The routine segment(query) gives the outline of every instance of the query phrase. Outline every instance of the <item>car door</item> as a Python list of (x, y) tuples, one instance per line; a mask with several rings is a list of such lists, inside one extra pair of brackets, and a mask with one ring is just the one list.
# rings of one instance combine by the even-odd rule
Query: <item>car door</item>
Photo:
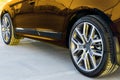
[(39, 18), (35, 21), (38, 21), (36, 27), (37, 25), (36, 32), (37, 30), (40, 34), (42, 36), (46, 37), (59, 38), (61, 37), (61, 33), (63, 28), (65, 18), (67, 14), (67, 11), (70, 6), (70, 3), (73, 1), (71, 0), (37, 0), (37, 4), (35, 9), (36, 17)]
[(35, 29), (34, 23), (35, 25), (35, 20), (36, 20), (34, 16), (34, 9), (36, 4), (36, 0), (18, 0), (22, 2), (18, 2), (20, 3), (14, 5), (15, 13), (14, 23), (16, 27), (16, 30), (19, 31), (22, 29), (20, 28), (24, 29), (24, 33), (25, 31), (26, 30), (31, 29)]

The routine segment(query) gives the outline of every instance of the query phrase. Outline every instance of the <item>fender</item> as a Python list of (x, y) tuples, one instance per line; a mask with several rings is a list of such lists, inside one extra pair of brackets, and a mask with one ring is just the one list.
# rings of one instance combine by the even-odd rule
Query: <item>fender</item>
[(73, 0), (72, 5), (71, 3), (70, 9), (72, 9), (72, 10), (80, 7), (81, 6), (85, 6), (93, 8), (96, 8), (102, 11), (105, 11), (116, 6), (118, 4), (119, 0), (91, 0), (93, 1), (89, 0)]
[[(12, 1), (8, 3), (4, 6), (2, 10), (1, 15), (5, 13), (10, 13), (8, 14), (12, 17), (10, 18), (14, 18), (15, 15), (18, 9), (19, 10), (21, 8), (22, 4), (21, 3), (27, 0), (22, 0), (18, 1), (19, 0), (14, 1), (16, 0)], [(16, 7), (16, 5), (17, 5), (17, 6)]]

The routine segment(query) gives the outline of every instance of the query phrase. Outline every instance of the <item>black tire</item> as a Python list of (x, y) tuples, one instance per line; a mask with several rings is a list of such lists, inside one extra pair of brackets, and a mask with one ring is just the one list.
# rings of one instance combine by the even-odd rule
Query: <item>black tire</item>
[[(71, 56), (73, 63), (78, 71), (84, 75), (90, 77), (99, 77), (108, 74), (112, 73), (118, 69), (118, 64), (117, 66), (115, 62), (111, 62), (115, 60), (110, 59), (114, 56), (114, 52), (115, 52), (113, 47), (114, 45), (113, 41), (113, 37), (110, 29), (109, 26), (100, 16), (96, 15), (90, 15), (83, 17), (76, 21), (71, 30), (69, 40), (69, 49), (71, 53)], [(101, 42), (95, 43), (94, 44), (93, 40), (98, 40), (96, 39), (101, 39)], [(88, 32), (84, 29), (83, 29), (85, 24), (86, 28), (87, 27)], [(94, 33), (93, 35), (92, 30), (94, 28)], [(82, 36), (79, 35), (81, 32)], [(93, 37), (96, 36), (97, 36), (97, 38)], [(83, 34), (85, 31), (85, 35)], [(91, 33), (92, 35), (90, 38)], [(97, 56), (96, 55), (95, 53), (97, 53)], [(97, 52), (98, 49), (99, 52)], [(76, 49), (78, 48), (79, 50)], [(99, 56), (98, 53), (100, 54)], [(83, 22), (84, 24), (82, 24)], [(86, 39), (85, 37), (86, 35)], [(83, 37), (83, 41), (82, 39)], [(96, 45), (97, 43), (97, 47)], [(92, 49), (91, 47), (92, 45)], [(80, 32), (77, 32), (78, 31)], [(84, 41), (85, 40), (87, 41)], [(82, 49), (79, 49), (80, 48)]]
[(2, 38), (5, 44), (10, 45), (15, 45), (19, 43), (20, 39), (21, 38), (15, 38), (19, 36), (16, 36), (14, 30), (12, 21), (10, 15), (7, 13), (6, 13), (2, 15), (4, 16), (1, 17), (1, 28)]

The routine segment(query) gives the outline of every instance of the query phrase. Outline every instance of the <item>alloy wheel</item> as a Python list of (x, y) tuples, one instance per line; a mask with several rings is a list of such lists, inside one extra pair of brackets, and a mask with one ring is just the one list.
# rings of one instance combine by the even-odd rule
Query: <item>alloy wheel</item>
[(100, 33), (98, 29), (91, 23), (87, 22), (83, 22), (81, 23), (75, 27), (72, 33), (72, 36), (70, 40), (70, 48), (72, 55), (73, 59), (77, 65), (80, 69), (86, 72), (90, 72), (95, 70), (100, 64), (103, 57), (103, 51), (104, 51), (102, 38)]
[(11, 33), (10, 28), (11, 28), (11, 24), (9, 19), (7, 15), (4, 15), (2, 19), (1, 25), (2, 23), (1, 28), (2, 36), (4, 41), (7, 42), (9, 41), (11, 36), (10, 37)]

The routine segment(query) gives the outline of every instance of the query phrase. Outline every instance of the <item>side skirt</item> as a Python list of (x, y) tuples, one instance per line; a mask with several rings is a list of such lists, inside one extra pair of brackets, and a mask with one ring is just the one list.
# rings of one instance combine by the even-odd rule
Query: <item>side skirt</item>
[(60, 32), (55, 32), (41, 31), (37, 31), (32, 29), (26, 28), (17, 28), (14, 30), (18, 33), (27, 34), (38, 36), (50, 38), (61, 40), (62, 38), (62, 33)]

